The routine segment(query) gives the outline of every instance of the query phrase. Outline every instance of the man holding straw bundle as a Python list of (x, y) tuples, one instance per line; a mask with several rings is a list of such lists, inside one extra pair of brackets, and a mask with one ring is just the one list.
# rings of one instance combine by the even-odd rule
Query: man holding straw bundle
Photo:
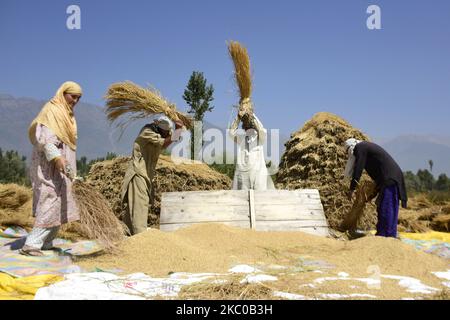
[[(239, 113), (235, 121), (233, 122), (228, 131), (230, 136), (238, 146), (238, 151), (235, 172), (232, 187), (235, 190), (266, 190), (275, 189), (273, 182), (268, 172), (265, 161), (263, 147), (267, 137), (267, 131), (253, 112), (249, 114), (244, 111)], [(242, 120), (242, 128), (244, 132), (238, 133), (238, 125)], [(249, 99), (245, 99), (243, 103), (251, 103)], [(248, 110), (245, 106), (240, 110)]]
[[(252, 86), (250, 60), (247, 49), (238, 42), (231, 40), (228, 44), (228, 51), (234, 66), (236, 83), (239, 90), (240, 99), (238, 116), (229, 128), (229, 135), (238, 146), (238, 151), (236, 167), (233, 183), (233, 189), (238, 190), (260, 190), (275, 189), (273, 182), (268, 172), (265, 161), (263, 147), (267, 137), (267, 131), (254, 113), (254, 109), (251, 99)], [(245, 132), (242, 134), (238, 134), (237, 129), (240, 122), (242, 122), (242, 128)]]
[[(160, 116), (152, 123), (144, 126), (135, 140), (132, 153), (132, 159), (126, 172), (122, 187), (121, 198), (123, 203), (126, 203), (126, 211), (124, 221), (130, 231), (131, 235), (137, 234), (147, 230), (148, 213), (152, 195), (152, 181), (155, 174), (155, 170), (157, 162), (162, 151), (172, 143), (172, 122), (167, 116)], [(175, 125), (176, 130), (181, 130), (183, 123), (176, 120)]]

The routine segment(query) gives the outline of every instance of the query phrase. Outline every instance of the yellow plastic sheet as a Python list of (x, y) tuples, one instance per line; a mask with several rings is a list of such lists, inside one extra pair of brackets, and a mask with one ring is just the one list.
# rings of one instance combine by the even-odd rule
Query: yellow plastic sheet
[(64, 279), (62, 276), (56, 275), (40, 275), (16, 278), (9, 275), (5, 273), (0, 273), (0, 300), (29, 300), (33, 299), (35, 294), (39, 288), (55, 283)]
[(431, 231), (432, 232), (420, 233), (405, 233), (401, 232), (399, 237), (415, 240), (437, 240), (450, 243), (450, 233)]

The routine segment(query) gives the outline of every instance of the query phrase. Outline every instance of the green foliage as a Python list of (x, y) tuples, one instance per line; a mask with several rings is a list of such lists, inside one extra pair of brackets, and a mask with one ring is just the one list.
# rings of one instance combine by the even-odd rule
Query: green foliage
[(450, 190), (450, 179), (445, 175), (447, 174), (440, 174), (435, 184), (435, 189), (439, 191), (443, 191)]
[(29, 186), (30, 184), (26, 162), (26, 156), (20, 156), (17, 151), (9, 150), (4, 153), (0, 147), (0, 183), (15, 183)]
[(234, 177), (235, 168), (235, 164), (218, 164), (214, 163), (210, 165), (209, 166), (209, 167), (221, 173), (226, 175), (231, 179), (235, 178)]
[[(194, 71), (191, 76), (188, 82), (187, 87), (184, 92), (183, 98), (190, 107), (189, 111), (187, 112), (193, 114), (194, 120), (197, 121), (203, 121), (206, 112), (210, 112), (215, 108), (209, 104), (215, 99), (213, 97), (214, 89), (212, 84), (208, 86), (207, 81), (202, 72)], [(203, 132), (199, 132), (199, 129), (193, 128), (191, 131), (191, 159), (195, 159), (194, 150), (201, 150), (202, 146), (202, 138), (198, 139), (197, 146), (194, 145), (195, 142), (194, 137), (194, 132), (201, 137), (203, 137)]]
[(117, 157), (116, 153), (108, 152), (106, 156), (107, 157), (102, 157), (91, 160), (88, 162), (86, 157), (82, 156), (78, 161), (77, 159), (77, 175), (81, 177), (85, 177), (89, 172), (92, 166), (93, 165), (97, 162), (99, 162), (107, 160), (111, 160)]
[(194, 114), (194, 120), (198, 121), (202, 121), (206, 112), (210, 112), (215, 108), (209, 104), (215, 99), (213, 97), (214, 89), (212, 84), (207, 87), (207, 80), (204, 76), (202, 72), (194, 71), (191, 76), (188, 83), (187, 87), (184, 92), (183, 98), (190, 107), (190, 110), (187, 112)]
[(437, 198), (447, 197), (445, 194), (450, 192), (450, 179), (444, 174), (439, 175), (437, 181), (432, 174), (426, 169), (424, 170), (418, 170), (417, 174), (415, 174), (410, 171), (405, 172), (404, 175), (406, 187), (409, 193), (413, 193), (437, 191), (431, 195)]

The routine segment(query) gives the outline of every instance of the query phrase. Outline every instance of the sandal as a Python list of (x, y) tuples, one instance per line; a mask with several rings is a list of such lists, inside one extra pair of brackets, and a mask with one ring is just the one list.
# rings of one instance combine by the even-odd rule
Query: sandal
[(24, 246), (23, 248), (19, 250), (19, 253), (23, 255), (30, 256), (39, 257), (44, 256), (43, 252), (39, 249), (28, 246)]

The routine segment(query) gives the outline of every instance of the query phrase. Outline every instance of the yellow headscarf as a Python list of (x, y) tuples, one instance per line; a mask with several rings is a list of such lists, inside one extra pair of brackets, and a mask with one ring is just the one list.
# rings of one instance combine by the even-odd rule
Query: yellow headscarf
[(76, 82), (69, 81), (62, 84), (56, 93), (56, 94), (50, 101), (46, 103), (41, 111), (31, 124), (29, 128), (29, 138), (33, 146), (36, 142), (36, 136), (35, 138), (37, 124), (45, 125), (48, 128), (64, 143), (68, 145), (72, 150), (76, 150), (77, 136), (77, 124), (71, 107), (64, 98), (64, 93), (82, 95), (82, 89)]

